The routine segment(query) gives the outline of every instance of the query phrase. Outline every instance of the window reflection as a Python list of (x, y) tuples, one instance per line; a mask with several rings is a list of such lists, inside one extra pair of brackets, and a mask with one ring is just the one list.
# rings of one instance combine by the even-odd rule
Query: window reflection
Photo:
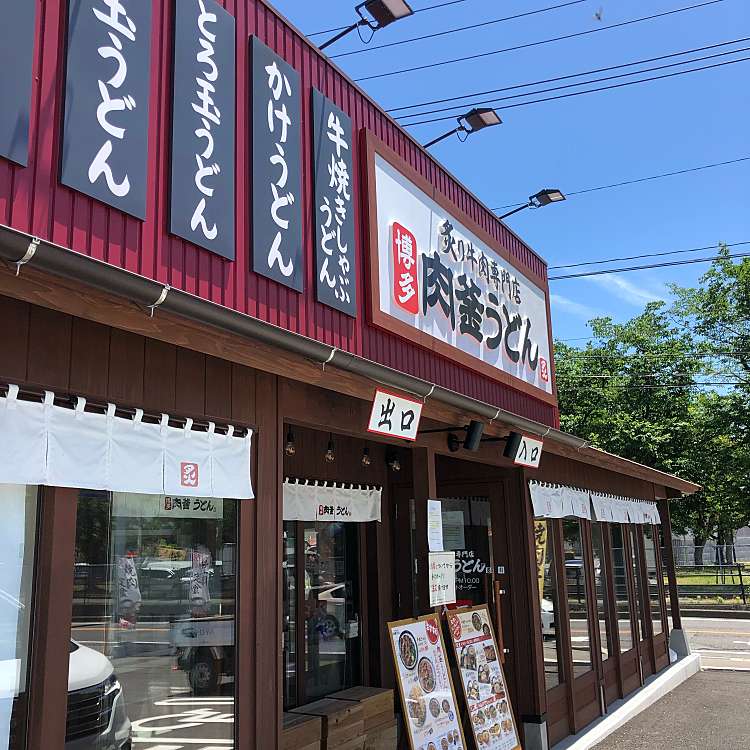
[(631, 556), (634, 584), (634, 592), (636, 604), (636, 628), (635, 632), (636, 636), (639, 641), (645, 639), (647, 632), (645, 622), (645, 612), (643, 608), (643, 604), (641, 580), (641, 564), (639, 552), (638, 539), (640, 531), (640, 527), (635, 525), (630, 526), (631, 534)]
[(0, 503), (4, 518), (0, 526), (0, 748), (14, 750), (25, 747), (25, 729), (27, 710), (27, 681), (31, 611), (37, 512), (37, 488), (17, 485), (0, 485)]
[(544, 647), (544, 664), (546, 689), (550, 690), (562, 682), (562, 666), (559, 630), (557, 626), (559, 619), (559, 602), (553, 540), (553, 521), (537, 518), (534, 522), (537, 568), (537, 576), (541, 608), (541, 625)]
[(607, 588), (608, 566), (603, 542), (604, 526), (599, 522), (594, 522), (592, 526), (592, 543), (594, 558), (594, 564), (597, 617), (602, 656), (603, 662), (614, 652), (613, 640), (609, 625), (609, 604)]
[(650, 525), (644, 525), (644, 539), (648, 587), (652, 626), (654, 635), (663, 632), (660, 590), (658, 578), (657, 557), (658, 552), (654, 532), (654, 527)]
[(132, 741), (145, 750), (191, 744), (232, 746), (234, 735), (235, 606), (236, 592), (236, 501), (229, 500), (81, 491), (78, 503), (68, 702), (67, 742), (88, 750), (126, 750)]
[(591, 647), (586, 589), (586, 568), (583, 551), (581, 522), (576, 519), (563, 519), (563, 527), (565, 570), (568, 599), (568, 613), (570, 625), (574, 678), (581, 675), (592, 669)]
[(633, 648), (630, 601), (627, 576), (627, 560), (625, 553), (623, 532), (621, 524), (611, 524), (611, 530), (614, 584), (615, 588), (617, 621), (620, 649), (623, 653)]

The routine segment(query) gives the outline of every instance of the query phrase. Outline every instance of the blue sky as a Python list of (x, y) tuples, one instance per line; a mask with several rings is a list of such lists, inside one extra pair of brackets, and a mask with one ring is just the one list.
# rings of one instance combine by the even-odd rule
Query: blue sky
[[(454, 137), (434, 147), (431, 152), (491, 208), (521, 201), (544, 186), (573, 191), (750, 155), (750, 61), (659, 81), (505, 111), (502, 126), (477, 134), (461, 145)], [(749, 162), (578, 196), (538, 211), (524, 211), (509, 219), (507, 224), (553, 265), (750, 240)], [(750, 0), (723, 0), (712, 5), (642, 23), (467, 62), (362, 82), (364, 89), (385, 108), (555, 77), (738, 39), (750, 36)], [(579, 4), (478, 29), (335, 60), (353, 78), (564, 35), (695, 4), (702, 0), (587, 0)], [(648, 300), (668, 298), (667, 282), (695, 285), (706, 264), (551, 282), (553, 328), (556, 338), (577, 340), (588, 335), (587, 319), (604, 313), (622, 321), (638, 313)], [(372, 44), (376, 45), (560, 4), (566, 0), (464, 0), (443, 8), (417, 14), (377, 33)], [(275, 6), (305, 33), (342, 25), (352, 19), (355, 0), (275, 0)], [(424, 143), (452, 126), (447, 122), (411, 127), (409, 131)], [(330, 55), (365, 48), (355, 34), (326, 50)], [(412, 0), (413, 9), (438, 4), (442, 0)], [(697, 66), (750, 55), (746, 53), (687, 66)], [(680, 259), (712, 255), (707, 251), (674, 257)]]

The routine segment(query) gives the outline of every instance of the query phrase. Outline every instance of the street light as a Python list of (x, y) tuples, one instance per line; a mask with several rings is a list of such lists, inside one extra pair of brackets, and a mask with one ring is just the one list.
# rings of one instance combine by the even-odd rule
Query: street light
[(566, 196), (558, 189), (544, 189), (529, 198), (528, 202), (498, 217), (502, 220), (518, 212), (527, 208), (540, 208), (548, 205), (552, 203), (560, 202), (566, 200)]
[(360, 20), (347, 27), (326, 42), (319, 46), (320, 51), (324, 49), (353, 31), (365, 26), (369, 27), (373, 33), (385, 27), (398, 20), (412, 15), (413, 11), (407, 2), (403, 0), (367, 0), (355, 7), (356, 13), (360, 16)]
[(489, 127), (501, 124), (502, 120), (495, 110), (490, 108), (474, 108), (465, 114), (457, 118), (458, 126), (448, 132), (429, 142), (424, 144), (424, 148), (428, 148), (445, 139), (454, 134), (464, 132), (469, 135)]

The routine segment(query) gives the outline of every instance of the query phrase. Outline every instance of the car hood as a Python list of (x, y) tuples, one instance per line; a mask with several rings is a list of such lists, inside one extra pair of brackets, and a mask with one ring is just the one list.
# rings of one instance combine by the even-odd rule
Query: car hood
[(73, 691), (93, 686), (102, 683), (114, 673), (114, 667), (107, 657), (95, 650), (75, 643), (76, 649), (70, 652), (70, 662), (68, 680), (68, 690)]

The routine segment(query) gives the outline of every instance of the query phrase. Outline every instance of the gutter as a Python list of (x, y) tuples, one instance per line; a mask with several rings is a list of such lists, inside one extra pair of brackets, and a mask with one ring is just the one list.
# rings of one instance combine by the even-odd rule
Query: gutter
[[(164, 310), (198, 323), (211, 326), (291, 352), (321, 365), (332, 366), (424, 399), (431, 398), (457, 409), (473, 413), (489, 420), (499, 420), (513, 428), (530, 435), (549, 439), (572, 448), (579, 452), (605, 454), (582, 439), (478, 400), (293, 332), (156, 281), (0, 224), (0, 258), (15, 266), (18, 275), (26, 264), (49, 273), (86, 284), (127, 299), (154, 314), (156, 310)], [(670, 487), (677, 480), (681, 488), (691, 483), (651, 469)]]

